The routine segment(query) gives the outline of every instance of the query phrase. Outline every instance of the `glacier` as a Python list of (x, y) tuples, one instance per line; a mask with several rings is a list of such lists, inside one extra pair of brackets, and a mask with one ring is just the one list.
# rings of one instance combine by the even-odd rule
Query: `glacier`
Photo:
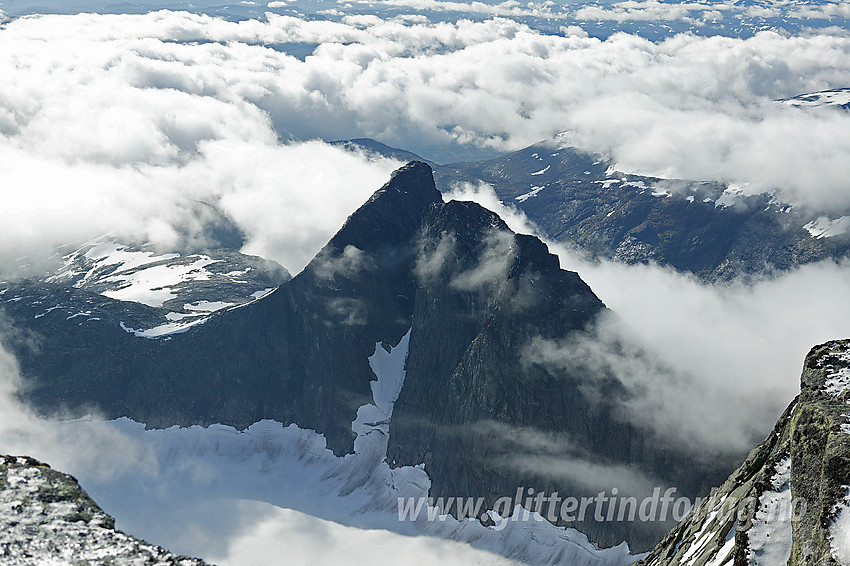
[(89, 444), (86, 464), (67, 462), (81, 484), (124, 531), (180, 553), (197, 556), (222, 565), (314, 563), (340, 560), (350, 564), (404, 563), (409, 564), (512, 564), (525, 563), (579, 566), (626, 566), (640, 557), (631, 555), (626, 543), (600, 550), (578, 531), (558, 527), (518, 507), (531, 521), (504, 521), (500, 529), (485, 526), (476, 519), (458, 520), (451, 516), (425, 512), (413, 520), (399, 520), (399, 498), (424, 498), (431, 484), (424, 466), (392, 468), (386, 461), (386, 448), (392, 409), (404, 382), (404, 368), (410, 337), (409, 331), (394, 348), (377, 343), (369, 362), (376, 379), (372, 383), (373, 403), (360, 407), (351, 429), (357, 434), (354, 453), (337, 458), (326, 446), (325, 438), (314, 431), (272, 421), (260, 421), (242, 431), (222, 425), (153, 429), (127, 418), (108, 421), (91, 418), (45, 423), (62, 440)]

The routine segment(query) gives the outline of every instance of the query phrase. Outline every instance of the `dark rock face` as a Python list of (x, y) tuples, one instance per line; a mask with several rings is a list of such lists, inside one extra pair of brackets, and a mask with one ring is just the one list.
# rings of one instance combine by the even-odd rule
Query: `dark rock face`
[[(19, 301), (5, 304), (14, 325), (29, 330), (12, 341), (28, 385), (24, 396), (43, 411), (98, 411), (109, 418), (128, 416), (154, 427), (222, 423), (242, 428), (266, 418), (320, 431), (337, 455), (352, 451), (354, 435), (350, 427), (359, 407), (372, 401), (369, 359), (378, 341), (394, 345), (411, 329), (406, 381), (393, 413), (388, 457), (395, 465), (424, 463), (433, 481), (432, 496), (486, 497), (488, 505), (522, 487), (574, 497), (591, 496), (614, 487), (638, 496), (658, 485), (676, 485), (683, 494), (695, 495), (729, 470), (721, 462), (694, 470), (692, 455), (658, 442), (625, 420), (617, 407), (625, 394), (616, 381), (570, 365), (555, 369), (536, 363), (527, 348), (535, 339), (556, 340), (591, 328), (605, 307), (576, 273), (560, 270), (558, 259), (536, 238), (512, 233), (498, 216), (473, 203), (443, 202), (427, 163), (413, 162), (401, 169), (354, 214), (306, 268), (266, 298), (211, 316), (207, 322), (168, 340), (145, 340), (121, 329), (120, 313), (112, 312), (109, 324), (79, 326), (66, 316), (33, 318), (32, 309)], [(669, 525), (597, 521), (590, 516), (584, 521), (558, 521), (581, 529), (601, 545), (629, 541), (634, 551), (649, 547)]]
[[(615, 487), (622, 491), (632, 475), (655, 485), (674, 485), (687, 494), (705, 489), (723, 466), (698, 474), (691, 474), (689, 456), (653, 441), (619, 416), (618, 407), (625, 394), (613, 379), (598, 389), (585, 386), (599, 377), (584, 375), (578, 368), (555, 370), (534, 362), (527, 347), (535, 339), (554, 340), (589, 329), (605, 307), (576, 273), (561, 270), (557, 258), (536, 238), (511, 233), (497, 216), (471, 203), (453, 202), (429, 210), (423, 223), (417, 274), (418, 280), (406, 380), (394, 410), (388, 453), (390, 463), (409, 465), (423, 463), (432, 478), (432, 497), (484, 497), (490, 507), (501, 497), (513, 497), (519, 485), (549, 494), (556, 492), (586, 498)], [(556, 521), (580, 529), (600, 544), (616, 544), (627, 538), (633, 550), (647, 547), (669, 527), (669, 523), (621, 523), (596, 521), (589, 513), (584, 521)], [(589, 464), (603, 472), (617, 469), (621, 478), (602, 481), (568, 469)]]
[(746, 460), (712, 496), (709, 500), (674, 528), (652, 551), (641, 565), (720, 564), (787, 564), (791, 566), (815, 564), (847, 564), (848, 557), (837, 551), (834, 541), (837, 529), (846, 529), (846, 523), (837, 524), (841, 515), (848, 512), (848, 484), (850, 480), (850, 429), (847, 424), (850, 413), (850, 339), (816, 346), (806, 358), (799, 397), (792, 402), (766, 440), (751, 452)]
[(203, 566), (204, 561), (175, 555), (161, 548), (135, 539), (115, 530), (113, 518), (104, 513), (71, 476), (52, 469), (47, 465), (30, 458), (0, 455), (0, 555), (4, 564), (83, 564), (106, 563), (120, 566), (140, 565)]
[(6, 302), (5, 309), (15, 327), (27, 330), (11, 338), (28, 384), (25, 397), (46, 412), (87, 407), (103, 412), (107, 417), (131, 416), (152, 426), (224, 423), (244, 427), (266, 417), (322, 431), (337, 454), (351, 450), (353, 436), (350, 425), (358, 407), (369, 402), (372, 374), (367, 361), (377, 340), (395, 343), (410, 329), (415, 287), (413, 272), (416, 251), (414, 245), (426, 207), (442, 202), (427, 164), (414, 163), (397, 171), (389, 182), (347, 220), (344, 226), (304, 271), (264, 299), (214, 316), (207, 322), (169, 340), (143, 340), (124, 331), (118, 324), (127, 309), (144, 315), (151, 307), (109, 300), (81, 289), (73, 292), (103, 309), (106, 323), (81, 325), (65, 316), (32, 318), (41, 311), (24, 301)]

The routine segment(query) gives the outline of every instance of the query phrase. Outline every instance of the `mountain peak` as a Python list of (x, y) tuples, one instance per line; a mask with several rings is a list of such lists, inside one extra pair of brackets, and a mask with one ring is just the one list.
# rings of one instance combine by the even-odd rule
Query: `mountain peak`
[(436, 188), (432, 168), (426, 163), (422, 161), (411, 161), (392, 173), (389, 181), (371, 197), (370, 202), (380, 197), (383, 193), (394, 191), (399, 194), (407, 195), (412, 199), (418, 200), (423, 199), (429, 203), (442, 201), (441, 193)]
[(419, 228), (426, 208), (433, 204), (442, 202), (442, 195), (436, 188), (431, 167), (426, 163), (419, 161), (413, 161), (393, 172), (389, 181), (372, 195), (369, 200), (354, 212), (330, 242), (333, 247), (342, 249), (351, 244), (362, 250), (373, 249), (408, 241)]

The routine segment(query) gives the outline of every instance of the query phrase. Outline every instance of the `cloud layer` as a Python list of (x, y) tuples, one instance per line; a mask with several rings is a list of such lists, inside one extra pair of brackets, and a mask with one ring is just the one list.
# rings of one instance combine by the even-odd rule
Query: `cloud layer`
[[(179, 241), (203, 241), (213, 208), (248, 235), (246, 251), (272, 257), (296, 273), (362, 200), (383, 183), (396, 162), (370, 160), (307, 140), (368, 136), (447, 161), (477, 152), (513, 150), (565, 130), (564, 139), (586, 149), (611, 153), (622, 169), (669, 176), (732, 180), (751, 190), (782, 188), (784, 199), (826, 209), (849, 208), (850, 115), (826, 108), (802, 109), (776, 103), (774, 99), (844, 84), (850, 70), (850, 34), (787, 36), (766, 32), (747, 39), (680, 35), (659, 43), (620, 33), (603, 42), (568, 30), (569, 36), (544, 35), (507, 18), (432, 24), (419, 20), (350, 16), (337, 21), (313, 21), (269, 14), (267, 20), (227, 21), (207, 16), (163, 11), (144, 15), (41, 16), (15, 19), (0, 29), (0, 173), (3, 179), (2, 262), (107, 232), (172, 248)], [(311, 54), (299, 59), (280, 46), (304, 45)]]

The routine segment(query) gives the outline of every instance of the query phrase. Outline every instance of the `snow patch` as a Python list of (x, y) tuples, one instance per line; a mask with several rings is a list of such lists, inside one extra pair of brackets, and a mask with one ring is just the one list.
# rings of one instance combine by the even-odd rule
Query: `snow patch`
[(88, 317), (91, 315), (91, 311), (82, 311), (84, 312), (79, 312), (71, 315), (66, 318), (66, 320), (70, 320), (77, 317), (83, 316)]
[(811, 221), (802, 227), (814, 238), (819, 239), (833, 237), (847, 233), (850, 229), (850, 217), (843, 216), (831, 221), (827, 216), (821, 216), (816, 220)]
[(535, 186), (528, 192), (519, 196), (515, 197), (515, 200), (522, 203), (529, 199), (529, 198), (536, 197), (538, 193), (546, 187), (539, 186)]
[(846, 365), (840, 368), (836, 371), (828, 375), (823, 388), (824, 392), (831, 395), (840, 395), (850, 387), (850, 352), (844, 352), (838, 355), (839, 359)]
[(167, 321), (174, 322), (179, 321), (188, 318), (193, 318), (203, 316), (203, 313), (199, 312), (186, 313), (168, 312), (165, 317)]
[[(123, 321), (119, 323), (120, 327), (127, 332), (142, 338), (155, 339), (176, 334), (184, 333), (194, 326), (204, 323), (209, 319), (205, 317), (182, 323), (178, 322), (170, 322), (148, 329), (134, 329), (124, 324)], [(177, 313), (168, 313), (172, 315)]]
[(35, 320), (36, 319), (43, 317), (53, 311), (62, 308), (61, 305), (57, 305), (47, 309), (47, 310), (40, 314), (34, 316)]
[(696, 534), (693, 541), (689, 546), (688, 549), (680, 561), (681, 563), (685, 564), (698, 553), (703, 550), (704, 545), (711, 539), (714, 534), (714, 532), (708, 528), (714, 524), (714, 519), (717, 514), (716, 510), (708, 513), (700, 529)]
[(607, 189), (611, 187), (613, 184), (623, 182), (619, 179), (607, 179), (603, 180), (599, 180), (593, 181), (594, 183), (599, 184), (601, 185), (603, 189)]
[(202, 300), (195, 303), (185, 303), (183, 309), (190, 311), (198, 311), (211, 313), (219, 310), (225, 308), (235, 305), (235, 303), (220, 301), (214, 301)]
[(731, 565), (734, 561), (734, 555), (735, 535), (737, 528), (737, 522), (730, 530), (722, 547), (717, 552), (714, 558), (709, 562), (707, 562), (705, 566), (722, 566)]
[(383, 450), (383, 457), (386, 457), (387, 440), (389, 435), (389, 425), (394, 405), (401, 391), (406, 373), (404, 368), (408, 352), (411, 329), (400, 340), (398, 345), (388, 351), (378, 342), (374, 354), (368, 358), (370, 367), (377, 379), (369, 384), (373, 395), (373, 403), (359, 407), (351, 428), (357, 436), (355, 440), (355, 453), (362, 453), (376, 449)]
[(850, 104), (850, 89), (833, 89), (799, 96), (782, 101), (787, 105), (797, 107), (845, 106)]
[(789, 455), (776, 465), (775, 475), (771, 478), (771, 489), (764, 492), (759, 499), (758, 508), (748, 533), (749, 546), (748, 551), (749, 565), (754, 566), (770, 566), (788, 563), (792, 548), (792, 499), (790, 483), (791, 475), (791, 459)]
[(533, 176), (541, 175), (545, 173), (550, 169), (551, 165), (547, 165), (545, 168), (536, 172), (531, 173), (532, 177)]
[(850, 564), (850, 489), (836, 506), (837, 514), (829, 530), (830, 536), (830, 541), (833, 557), (841, 564)]
[(735, 185), (729, 185), (723, 192), (719, 198), (714, 201), (715, 205), (715, 208), (726, 208), (734, 206), (739, 197), (743, 196), (745, 193), (742, 187)]
[(104, 296), (123, 301), (136, 302), (154, 307), (162, 307), (165, 302), (176, 297), (175, 288), (179, 284), (191, 281), (201, 281), (210, 279), (210, 273), (204, 268), (209, 265), (218, 261), (205, 256), (198, 256), (197, 260), (185, 265), (157, 265), (126, 274), (112, 275), (106, 278), (104, 282), (124, 284), (121, 288), (102, 292)]
[(113, 272), (116, 273), (132, 270), (145, 265), (173, 259), (179, 257), (178, 253), (163, 254), (158, 256), (152, 252), (134, 251), (129, 251), (126, 247), (113, 242), (106, 242), (97, 245), (88, 250), (84, 255), (87, 258), (94, 261), (100, 267), (111, 265), (116, 265), (119, 267)]
[[(131, 251), (125, 246), (110, 241), (98, 243), (92, 246), (89, 244), (64, 257), (65, 264), (62, 270), (55, 275), (47, 278), (47, 282), (55, 282), (83, 275), (83, 277), (74, 283), (74, 287), (80, 288), (93, 279), (96, 273), (108, 267), (113, 266), (112, 273), (120, 273), (136, 269), (147, 265), (177, 258), (180, 255), (176, 253), (157, 255), (153, 252)], [(88, 259), (92, 266), (85, 272), (74, 268), (82, 258)], [(81, 254), (82, 250), (88, 248), (86, 252)]]
[(272, 293), (276, 288), (267, 288), (265, 289), (254, 292), (249, 296), (255, 300), (258, 300)]

